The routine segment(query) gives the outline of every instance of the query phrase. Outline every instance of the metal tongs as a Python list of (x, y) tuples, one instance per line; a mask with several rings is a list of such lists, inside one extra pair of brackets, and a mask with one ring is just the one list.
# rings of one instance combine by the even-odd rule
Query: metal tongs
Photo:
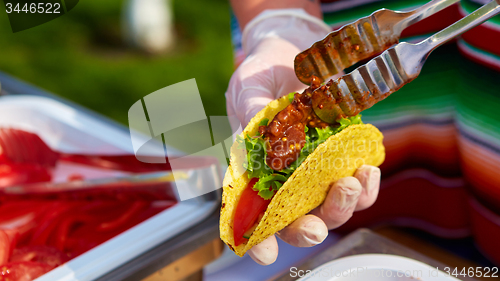
[(323, 39), (315, 43), (308, 49), (296, 56), (295, 61), (295, 72), (300, 81), (308, 85), (312, 76), (316, 76), (323, 82), (332, 76), (360, 61), (382, 52), (398, 42), (402, 31), (409, 26), (434, 14), (460, 1), (461, 0), (433, 0), (409, 12), (402, 12), (383, 9), (376, 11), (369, 16), (346, 25), (336, 31), (332, 32)]
[[(416, 78), (419, 74), (427, 58), (432, 51), (446, 42), (482, 23), (500, 13), (500, 0), (494, 0), (434, 35), (416, 44), (400, 43), (388, 49), (364, 65), (359, 67), (350, 73), (328, 83), (313, 92), (313, 110), (324, 122), (333, 123), (341, 117), (356, 115), (360, 112), (374, 105)], [(347, 25), (318, 42), (295, 58), (295, 73), (302, 82), (310, 84), (314, 75), (320, 80), (315, 83), (323, 82), (332, 75), (362, 59), (372, 56), (391, 44), (396, 43), (402, 30), (409, 25), (458, 1), (453, 0), (445, 1), (432, 1), (409, 13), (400, 13), (387, 10), (381, 10), (366, 18), (361, 19), (352, 24)], [(349, 53), (345, 48), (351, 48)]]

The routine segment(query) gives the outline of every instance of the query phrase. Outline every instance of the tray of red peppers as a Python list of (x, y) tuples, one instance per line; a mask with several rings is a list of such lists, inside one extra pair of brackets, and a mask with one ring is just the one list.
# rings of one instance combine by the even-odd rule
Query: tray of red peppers
[[(126, 148), (131, 138), (112, 126), (102, 125), (100, 134), (88, 133), (96, 128), (88, 121), (93, 118), (62, 103), (43, 97), (20, 96), (16, 97), (0, 97), (0, 281), (33, 280), (57, 280), (67, 278), (82, 280), (91, 280), (124, 263), (200, 221), (217, 207), (217, 202), (206, 201), (202, 198), (185, 203), (179, 201), (171, 177), (168, 164), (149, 164), (138, 161)], [(196, 170), (211, 169), (219, 164), (206, 159), (186, 163), (186, 178), (194, 182), (217, 182), (219, 175), (213, 173), (213, 179), (199, 179)], [(64, 116), (64, 111), (71, 111), (75, 118), (78, 122), (69, 122)], [(78, 143), (74, 144), (75, 134), (80, 134), (82, 150), (78, 150)], [(106, 134), (116, 136), (111, 140), (97, 137)], [(44, 126), (52, 129), (47, 132), (41, 132)], [(44, 123), (42, 127), (36, 125), (41, 119)], [(26, 112), (30, 113), (31, 119), (26, 118)], [(2, 110), (2, 106), (12, 114)], [(56, 134), (57, 142), (53, 141)]]

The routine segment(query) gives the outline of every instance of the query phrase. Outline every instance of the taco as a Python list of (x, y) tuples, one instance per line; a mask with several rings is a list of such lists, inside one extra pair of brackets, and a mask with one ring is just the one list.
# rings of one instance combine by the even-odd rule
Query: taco
[(350, 117), (340, 116), (336, 124), (327, 124), (318, 118), (311, 108), (312, 86), (301, 93), (293, 93), (271, 102), (254, 117), (232, 145), (230, 164), (224, 179), (220, 223), (220, 237), (237, 255), (242, 256), (251, 248), (317, 207), (324, 201), (332, 184), (340, 178), (353, 175), (357, 168), (364, 164), (378, 166), (383, 162), (385, 155), (381, 132), (372, 125), (362, 123), (360, 115)]

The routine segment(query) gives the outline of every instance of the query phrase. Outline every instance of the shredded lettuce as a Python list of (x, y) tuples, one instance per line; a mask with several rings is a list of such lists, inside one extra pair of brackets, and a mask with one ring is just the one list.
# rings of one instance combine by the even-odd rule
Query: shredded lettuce
[[(265, 199), (271, 199), (283, 184), (301, 164), (320, 144), (326, 141), (329, 137), (338, 133), (352, 124), (363, 124), (360, 114), (355, 116), (341, 119), (337, 126), (329, 126), (322, 129), (318, 128), (311, 129), (305, 126), (306, 142), (299, 155), (298, 159), (288, 167), (280, 171), (276, 171), (267, 165), (266, 160), (267, 153), (265, 140), (259, 133), (257, 136), (251, 137), (247, 135), (245, 138), (240, 137), (236, 138), (241, 148), (246, 148), (247, 152), (247, 162), (245, 165), (249, 178), (259, 178), (258, 182), (254, 185), (253, 189), (258, 192), (259, 196)], [(260, 125), (267, 125), (269, 121), (267, 118), (260, 122)]]
[(264, 118), (259, 124), (259, 126), (267, 126), (269, 122), (269, 119), (268, 118)]

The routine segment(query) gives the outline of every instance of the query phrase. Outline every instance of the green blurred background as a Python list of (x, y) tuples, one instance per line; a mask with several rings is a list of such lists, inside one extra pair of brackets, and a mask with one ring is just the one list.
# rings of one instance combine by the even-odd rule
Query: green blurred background
[(122, 37), (121, 24), (121, 16), (125, 0), (107, 0), (103, 1), (82, 1), (69, 13), (48, 23), (13, 34), (5, 11), (0, 11), (0, 71), (4, 72), (55, 94), (73, 101), (127, 125), (127, 112), (131, 105), (141, 98), (159, 89), (195, 77), (208, 116), (226, 115), (224, 94), (230, 77), (233, 71), (233, 59), (230, 35), (230, 8), (227, 0), (205, 0), (173, 1), (173, 9), (177, 41), (174, 49), (163, 55), (155, 56), (142, 53), (126, 46)]

